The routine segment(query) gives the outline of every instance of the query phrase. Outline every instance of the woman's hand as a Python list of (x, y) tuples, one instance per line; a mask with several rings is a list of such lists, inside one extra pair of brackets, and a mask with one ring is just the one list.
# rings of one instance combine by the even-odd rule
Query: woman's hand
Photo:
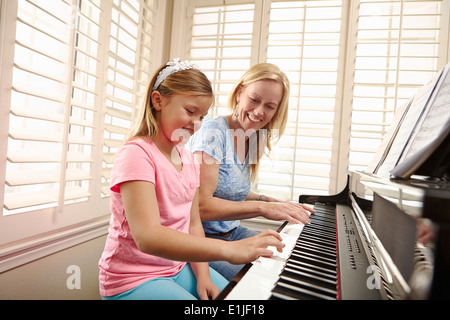
[(269, 202), (261, 202), (261, 206), (262, 216), (268, 219), (275, 220), (286, 220), (292, 223), (300, 223), (309, 224), (310, 222), (309, 216), (315, 212), (314, 210), (307, 205), (301, 203), (297, 203), (284, 201), (273, 201)]
[(256, 236), (236, 241), (226, 242), (224, 244), (227, 250), (225, 254), (227, 261), (233, 264), (245, 264), (255, 260), (261, 256), (268, 257), (272, 256), (273, 251), (267, 248), (270, 246), (275, 247), (281, 253), (285, 245), (281, 241), (281, 236), (274, 230), (267, 229), (261, 232)]

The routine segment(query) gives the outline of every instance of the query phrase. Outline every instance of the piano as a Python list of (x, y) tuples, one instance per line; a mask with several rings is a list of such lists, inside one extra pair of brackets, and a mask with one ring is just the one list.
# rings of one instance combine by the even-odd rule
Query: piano
[(395, 114), (393, 122), (372, 162), (364, 172), (348, 172), (346, 186), (337, 195), (299, 195), (299, 202), (313, 205), (316, 213), (310, 216), (311, 223), (307, 225), (300, 224), (292, 225), (285, 222), (278, 230), (285, 244), (284, 252), (278, 253), (275, 249), (272, 258), (262, 257), (244, 267), (217, 298), (234, 300), (293, 299), (347, 300), (364, 299), (450, 299), (450, 64), (447, 64), (404, 105)]
[[(446, 299), (450, 298), (450, 185), (445, 182), (431, 183), (425, 179), (409, 182), (388, 180), (369, 174), (350, 171), (346, 187), (338, 194), (329, 196), (299, 195), (299, 202), (313, 205), (316, 213), (310, 216), (311, 223), (307, 225), (283, 223), (278, 230), (285, 244), (282, 254), (275, 250), (271, 258), (261, 257), (244, 267), (220, 294), (218, 299), (230, 300), (303, 299), (336, 300), (352, 300)], [(417, 229), (423, 224), (433, 239), (427, 246), (417, 241)]]

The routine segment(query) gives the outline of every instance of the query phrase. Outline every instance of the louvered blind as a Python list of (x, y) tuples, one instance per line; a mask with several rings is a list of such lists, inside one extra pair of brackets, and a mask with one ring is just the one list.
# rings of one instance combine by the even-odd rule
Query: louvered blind
[(110, 44), (108, 54), (105, 123), (102, 170), (102, 186), (101, 191), (103, 195), (109, 195), (109, 181), (111, 169), (114, 161), (114, 156), (132, 125), (133, 117), (143, 102), (146, 87), (152, 76), (152, 71), (157, 67), (151, 59), (153, 52), (152, 46), (155, 38), (153, 31), (155, 27), (154, 23), (156, 12), (156, 5), (154, 1), (136, 1), (114, 0), (112, 10)]
[(133, 117), (142, 103), (146, 87), (154, 70), (161, 63), (154, 60), (154, 41), (157, 28), (156, 19), (159, 2), (151, 0), (113, 0), (105, 2), (100, 0), (18, 0), (9, 126), (3, 215), (52, 207), (57, 207), (61, 212), (64, 205), (109, 195), (109, 176), (115, 153), (130, 129)]
[(334, 126), (334, 115), (338, 104), (337, 95), (338, 70), (340, 53), (342, 1), (273, 1), (270, 10), (266, 61), (279, 66), (289, 76), (291, 87), (288, 124), (285, 133), (274, 148), (272, 154), (262, 162), (257, 183), (258, 192), (271, 194), (286, 200), (296, 200), (299, 194), (320, 194), (329, 192)]
[(4, 206), (7, 210), (6, 214), (13, 213), (18, 209), (49, 205), (62, 205), (68, 201), (81, 200), (91, 196), (89, 189), (91, 174), (92, 150), (94, 144), (93, 133), (98, 65), (97, 54), (101, 12), (98, 0), (84, 1), (74, 5), (69, 1), (31, 1), (19, 0), (18, 7), (12, 90), (11, 97), (10, 117)]
[(216, 96), (216, 104), (213, 110), (210, 111), (209, 116), (225, 115), (229, 112), (226, 108), (229, 93), (237, 79), (250, 67), (251, 61), (254, 26), (254, 20), (255, 4), (251, 3), (246, 3), (235, 5), (221, 5), (215, 5), (213, 0), (208, 7), (197, 6), (195, 1), (191, 3), (192, 7), (192, 25), (190, 39), (191, 43), (189, 59), (200, 67), (212, 82), (214, 91)]
[[(382, 1), (360, 0), (357, 30), (354, 75), (353, 102), (349, 159), (349, 168), (353, 170), (364, 170), (372, 159), (384, 135), (388, 131), (395, 110), (412, 97), (418, 88), (429, 81), (432, 77), (446, 62), (443, 54), (448, 36), (448, 30), (441, 30), (442, 24), (442, 10), (443, 1)], [(448, 20), (448, 10), (446, 14)]]
[[(255, 186), (258, 192), (270, 194), (283, 199), (297, 200), (299, 194), (331, 194), (340, 191), (345, 184), (348, 170), (364, 170), (372, 159), (390, 125), (395, 109), (412, 96), (417, 88), (426, 83), (448, 60), (449, 0), (351, 0), (347, 1), (335, 0), (283, 1), (274, 0), (248, 1), (210, 1), (192, 0), (187, 2), (193, 9), (186, 22), (190, 56), (207, 72), (215, 87), (219, 102), (217, 110), (211, 116), (229, 113), (224, 108), (230, 88), (246, 68), (247, 63), (273, 62), (286, 72), (291, 82), (291, 93), (288, 125), (284, 135), (274, 148), (270, 158), (263, 159)], [(251, 13), (246, 10), (254, 12), (253, 27), (250, 28)]]

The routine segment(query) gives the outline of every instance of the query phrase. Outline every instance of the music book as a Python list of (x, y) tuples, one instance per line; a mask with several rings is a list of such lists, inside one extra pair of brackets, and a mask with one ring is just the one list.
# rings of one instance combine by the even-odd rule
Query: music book
[(421, 172), (432, 177), (448, 172), (450, 159), (449, 160), (450, 150), (448, 140), (450, 129), (450, 78), (449, 74), (450, 64), (448, 64), (437, 73), (430, 82), (421, 87), (411, 99), (396, 112), (391, 126), (384, 138), (373, 160), (365, 171), (382, 177), (398, 179), (407, 179), (418, 171), (427, 162), (427, 172)]

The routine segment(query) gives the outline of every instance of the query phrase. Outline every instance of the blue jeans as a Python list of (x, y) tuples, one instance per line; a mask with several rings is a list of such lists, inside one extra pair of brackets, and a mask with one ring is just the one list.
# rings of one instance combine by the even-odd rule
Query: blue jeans
[[(178, 274), (172, 277), (158, 278), (152, 279), (145, 282), (132, 289), (114, 296), (102, 297), (103, 300), (195, 300), (199, 299), (196, 286), (197, 286), (196, 278), (189, 263), (188, 263)], [(210, 268), (211, 281), (222, 291), (229, 282), (220, 275), (220, 274)]]
[[(229, 281), (231, 281), (234, 277), (244, 266), (243, 264), (239, 265), (235, 265), (230, 263), (226, 261), (212, 261), (214, 262), (209, 262), (209, 266), (213, 269), (220, 273), (223, 277)], [(206, 237), (228, 241), (234, 241), (243, 239), (248, 238), (254, 236), (258, 234), (258, 232), (251, 230), (241, 226), (239, 226), (234, 229), (225, 237), (220, 235), (212, 234), (206, 234)]]

